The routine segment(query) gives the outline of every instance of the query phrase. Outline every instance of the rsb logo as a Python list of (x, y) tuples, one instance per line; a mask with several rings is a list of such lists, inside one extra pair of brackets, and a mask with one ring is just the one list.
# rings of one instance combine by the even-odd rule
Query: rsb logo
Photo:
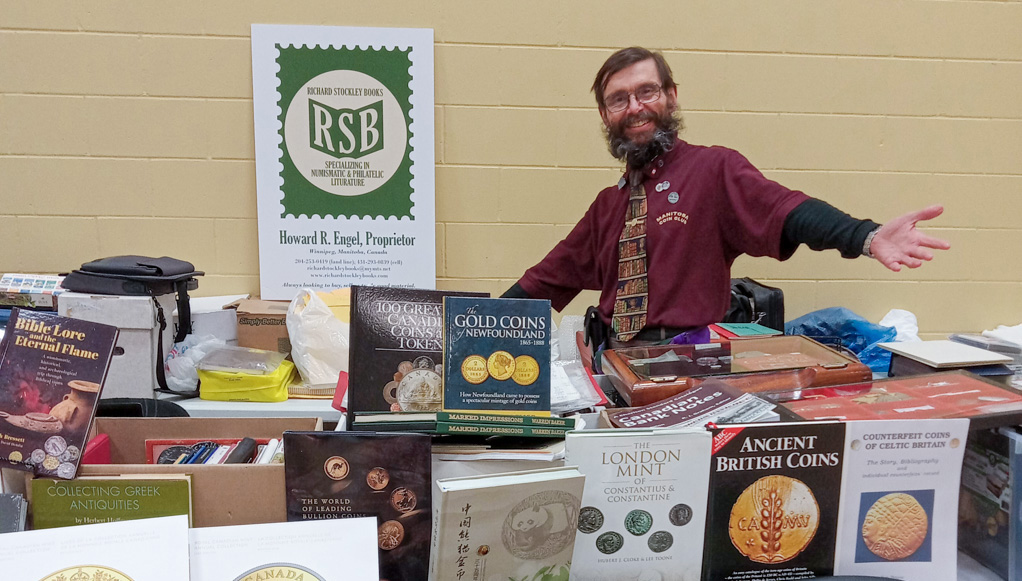
[(357, 109), (334, 108), (310, 99), (308, 103), (309, 109), (310, 147), (335, 158), (348, 158), (357, 159), (381, 150), (384, 146), (383, 119), (384, 102), (381, 100)]

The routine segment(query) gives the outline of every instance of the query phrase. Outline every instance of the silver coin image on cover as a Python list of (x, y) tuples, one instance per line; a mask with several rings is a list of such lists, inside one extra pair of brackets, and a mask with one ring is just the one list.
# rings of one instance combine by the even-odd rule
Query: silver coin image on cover
[(413, 369), (400, 380), (397, 390), (397, 402), (402, 411), (439, 411), (442, 401), (441, 387), (442, 383), (441, 376), (431, 369)]
[(579, 515), (578, 524), (578, 530), (583, 533), (589, 534), (597, 531), (604, 525), (604, 516), (598, 508), (590, 506), (582, 508)]
[(263, 565), (253, 568), (238, 576), (232, 581), (242, 581), (250, 579), (269, 579), (273, 578), (292, 579), (302, 579), (308, 581), (324, 581), (324, 577), (305, 567), (300, 565), (289, 563), (273, 563)]
[(673, 537), (668, 531), (656, 531), (650, 535), (647, 544), (651, 551), (658, 553), (664, 552), (673, 545)]
[(573, 543), (581, 504), (579, 499), (564, 491), (550, 490), (531, 495), (517, 504), (505, 517), (502, 528), (502, 541), (506, 549), (517, 558), (530, 560), (545, 559), (558, 553)]
[(624, 541), (623, 535), (612, 531), (601, 534), (595, 541), (597, 549), (604, 554), (613, 554), (622, 548)]
[(669, 515), (669, 519), (674, 526), (683, 526), (689, 523), (693, 515), (692, 509), (687, 504), (679, 503), (671, 508)]

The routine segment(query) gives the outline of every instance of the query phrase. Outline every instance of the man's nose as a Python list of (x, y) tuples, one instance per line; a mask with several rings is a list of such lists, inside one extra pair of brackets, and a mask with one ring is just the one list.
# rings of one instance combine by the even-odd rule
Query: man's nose
[(641, 112), (643, 108), (643, 104), (640, 102), (635, 94), (629, 93), (628, 97), (629, 101), (628, 102), (627, 113), (630, 114)]

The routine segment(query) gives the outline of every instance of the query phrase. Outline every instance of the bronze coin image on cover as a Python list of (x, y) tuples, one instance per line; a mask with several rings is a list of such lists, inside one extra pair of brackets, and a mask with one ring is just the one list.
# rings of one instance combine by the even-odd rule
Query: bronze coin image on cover
[(863, 523), (861, 533), (866, 546), (872, 553), (886, 560), (898, 560), (906, 558), (915, 553), (923, 543), (926, 537), (928, 526), (928, 517), (924, 508), (912, 495), (900, 492), (888, 494), (876, 500), (866, 513)]
[(407, 513), (413, 510), (417, 503), (417, 497), (414, 492), (405, 487), (401, 487), (394, 490), (391, 494), (391, 504), (393, 508), (401, 513)]
[(757, 480), (743, 491), (732, 507), (728, 527), (728, 533), (735, 548), (752, 561), (769, 564), (784, 563), (804, 551), (815, 534), (820, 521), (820, 508), (812, 492), (806, 484), (794, 478), (778, 475), (770, 475)]
[(398, 520), (389, 520), (378, 526), (378, 544), (379, 548), (388, 551), (392, 550), (398, 547), (404, 539), (405, 535), (405, 531), (403, 526)]
[(325, 581), (323, 577), (308, 568), (296, 564), (286, 563), (272, 563), (253, 568), (236, 577), (233, 581), (240, 581), (260, 579), (300, 579), (303, 581)]
[(501, 537), (505, 548), (515, 557), (531, 560), (544, 559), (553, 556), (574, 542), (577, 523), (581, 503), (579, 499), (564, 491), (550, 490), (531, 495), (518, 503), (506, 516), (503, 523)]
[(73, 566), (43, 577), (40, 581), (135, 581), (134, 579), (119, 571), (108, 567), (94, 565)]
[(333, 480), (342, 480), (347, 477), (349, 470), (349, 465), (345, 458), (338, 456), (332, 456), (325, 461), (323, 469), (327, 476)]
[(366, 478), (368, 486), (374, 490), (381, 491), (388, 485), (390, 479), (388, 471), (381, 467), (376, 467), (370, 470)]

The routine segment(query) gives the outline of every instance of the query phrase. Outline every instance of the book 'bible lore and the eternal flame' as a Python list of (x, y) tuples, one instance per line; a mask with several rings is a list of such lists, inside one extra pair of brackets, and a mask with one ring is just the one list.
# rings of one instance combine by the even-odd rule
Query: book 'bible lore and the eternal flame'
[(15, 309), (6, 328), (0, 361), (0, 465), (33, 471), (38, 475), (69, 479), (75, 476), (118, 335), (117, 327), (44, 313)]

